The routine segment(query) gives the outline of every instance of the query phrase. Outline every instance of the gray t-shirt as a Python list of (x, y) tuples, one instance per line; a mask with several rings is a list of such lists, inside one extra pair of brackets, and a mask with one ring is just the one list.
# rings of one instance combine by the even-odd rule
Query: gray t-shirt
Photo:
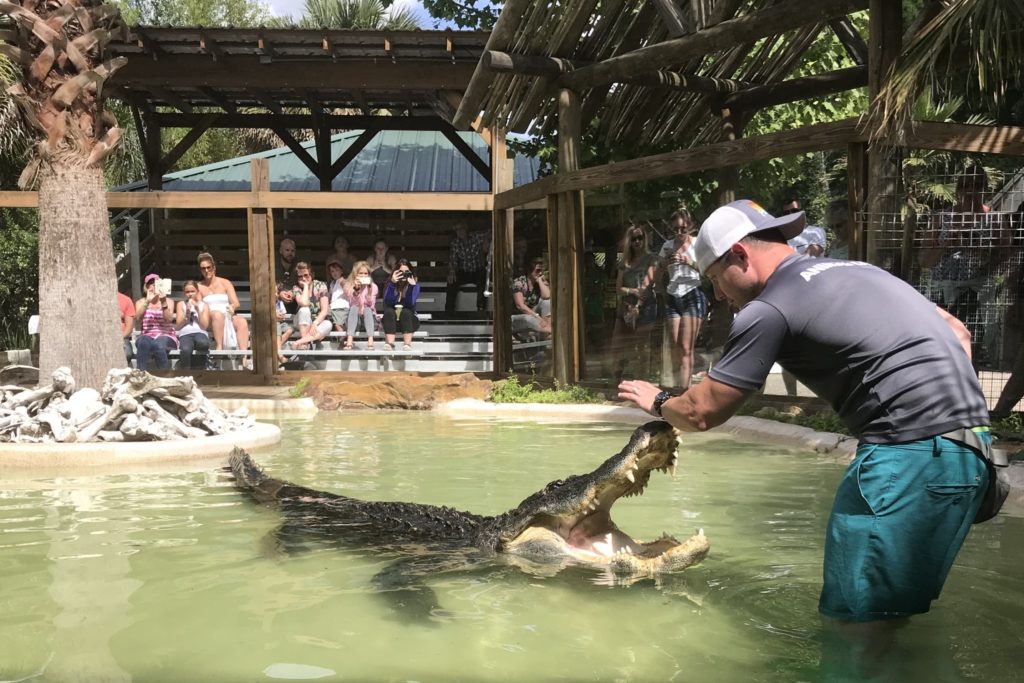
[(749, 392), (760, 388), (775, 361), (832, 405), (845, 425), (864, 442), (895, 443), (934, 436), (961, 427), (988, 425), (987, 405), (972, 366), (956, 336), (931, 303), (906, 283), (874, 266), (860, 262), (798, 256), (785, 258), (757, 298), (742, 308), (734, 320), (722, 359), (708, 374), (712, 379)]

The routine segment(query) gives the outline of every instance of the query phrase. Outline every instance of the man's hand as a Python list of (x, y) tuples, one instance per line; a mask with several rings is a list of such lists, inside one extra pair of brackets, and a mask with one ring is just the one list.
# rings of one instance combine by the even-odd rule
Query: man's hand
[(660, 388), (648, 382), (640, 380), (625, 380), (620, 383), (618, 390), (618, 397), (623, 400), (632, 401), (643, 410), (653, 415), (652, 411), (654, 399), (661, 390)]

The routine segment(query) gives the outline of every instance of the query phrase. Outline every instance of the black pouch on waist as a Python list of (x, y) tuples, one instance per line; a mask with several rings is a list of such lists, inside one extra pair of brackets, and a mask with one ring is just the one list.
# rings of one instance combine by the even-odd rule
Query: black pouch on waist
[(986, 489), (982, 503), (973, 522), (978, 523), (987, 521), (996, 516), (1008, 495), (1011, 488), (1006, 470), (1008, 466), (1008, 460), (1004, 451), (993, 449), (990, 443), (982, 439), (976, 432), (966, 428), (962, 428), (940, 435), (940, 436), (961, 444), (969, 448), (986, 461), (989, 478), (989, 483)]

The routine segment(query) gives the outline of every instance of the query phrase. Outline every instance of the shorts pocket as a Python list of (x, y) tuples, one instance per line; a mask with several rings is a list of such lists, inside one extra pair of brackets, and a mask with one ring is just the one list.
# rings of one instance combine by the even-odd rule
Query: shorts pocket
[(978, 487), (977, 485), (966, 485), (958, 484), (954, 485), (934, 484), (927, 484), (926, 489), (927, 493), (933, 504), (942, 508), (957, 506), (968, 506), (972, 504)]

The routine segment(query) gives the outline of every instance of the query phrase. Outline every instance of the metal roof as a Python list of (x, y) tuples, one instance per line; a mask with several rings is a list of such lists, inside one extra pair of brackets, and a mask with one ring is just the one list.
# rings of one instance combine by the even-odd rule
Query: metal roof
[[(332, 192), (489, 192), (489, 183), (460, 153), (442, 133), (434, 131), (381, 131), (356, 156), (333, 181)], [(271, 150), (167, 174), (163, 178), (163, 189), (173, 191), (246, 191), (250, 189), (250, 160), (256, 158), (269, 159), (270, 187), (271, 191), (319, 191), (319, 181), (288, 147)], [(539, 159), (517, 156), (515, 160), (515, 185), (524, 185), (538, 177)], [(356, 130), (332, 135), (331, 158), (338, 158), (363, 131)], [(459, 136), (486, 161), (489, 148), (478, 134), (460, 131)], [(133, 191), (146, 189), (145, 180), (119, 189)], [(315, 142), (309, 141), (301, 144), (315, 157)]]

